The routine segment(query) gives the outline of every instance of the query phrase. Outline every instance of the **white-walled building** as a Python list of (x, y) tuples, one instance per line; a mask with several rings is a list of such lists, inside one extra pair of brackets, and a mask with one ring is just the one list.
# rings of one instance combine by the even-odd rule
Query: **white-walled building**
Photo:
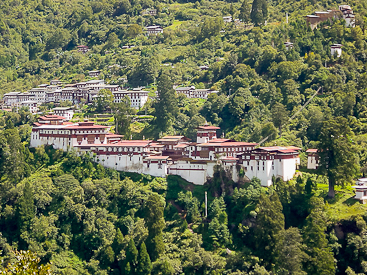
[(259, 178), (263, 186), (270, 186), (272, 182), (272, 176), (279, 177), (286, 181), (293, 177), (299, 162), (299, 147), (265, 147), (255, 148), (257, 143), (239, 142), (227, 139), (218, 139), (216, 132), (219, 127), (205, 125), (198, 128), (197, 141), (193, 142), (183, 136), (165, 136), (154, 142), (150, 140), (121, 140), (122, 136), (110, 133), (107, 126), (96, 125), (92, 122), (82, 122), (74, 124), (66, 121), (64, 117), (53, 115), (41, 117), (32, 129), (31, 146), (36, 147), (42, 145), (52, 145), (58, 149), (68, 150), (74, 148), (80, 152), (88, 153), (94, 160), (105, 167), (112, 168), (117, 170), (147, 174), (154, 176), (164, 177), (168, 175), (178, 175), (190, 182), (201, 185), (214, 176), (215, 166), (220, 165), (236, 182), (239, 178), (239, 172), (242, 168), (247, 179)]
[(367, 178), (360, 178), (356, 183), (356, 185), (352, 187), (355, 189), (355, 194), (356, 194), (354, 198), (361, 201), (363, 204), (366, 203), (367, 199)]
[(146, 27), (146, 33), (148, 36), (153, 35), (157, 35), (163, 33), (163, 29), (159, 26), (157, 26), (153, 25), (155, 26), (150, 26)]
[(232, 22), (232, 16), (224, 16), (223, 19), (224, 23), (228, 23)]
[(97, 70), (92, 70), (94, 71), (89, 71), (88, 73), (90, 77), (98, 77), (101, 73), (101, 71)]
[(186, 97), (191, 98), (198, 98), (207, 99), (208, 95), (212, 93), (217, 93), (219, 92), (214, 90), (208, 89), (196, 89), (195, 86), (191, 86), (189, 87), (178, 87), (175, 89), (177, 94), (181, 94), (179, 93), (186, 95)]
[(48, 116), (41, 117), (39, 123), (37, 123), (33, 126), (32, 130), (30, 146), (33, 147), (37, 147), (43, 145), (52, 145), (56, 149), (68, 150), (70, 148), (77, 147), (78, 145), (97, 144), (102, 144), (107, 143), (106, 137), (109, 128), (108, 126), (94, 125), (94, 122), (80, 122), (76, 124), (65, 123), (66, 118), (55, 115), (46, 115)]
[(122, 102), (126, 95), (130, 100), (131, 107), (138, 109), (142, 108), (148, 100), (148, 96), (149, 92), (148, 91), (140, 90), (118, 90), (120, 91), (115, 91), (113, 92), (114, 100), (115, 103), (119, 103)]
[(286, 50), (290, 50), (294, 48), (292, 47), (294, 46), (292, 42), (286, 42), (284, 43)]
[(57, 108), (53, 108), (52, 110), (54, 114), (55, 115), (59, 116), (64, 117), (66, 121), (70, 121), (73, 117), (74, 113), (74, 109), (71, 107), (55, 107)]
[(307, 156), (308, 154), (307, 161), (307, 169), (317, 169), (319, 165), (319, 157), (317, 151), (317, 149), (308, 149), (307, 151), (306, 149)]
[(44, 88), (32, 88), (29, 92), (29, 93), (34, 95), (34, 100), (43, 103), (41, 102), (45, 102), (45, 100), (47, 88), (43, 87)]
[(341, 57), (342, 53), (342, 45), (340, 44), (333, 44), (330, 49), (330, 52), (332, 56)]

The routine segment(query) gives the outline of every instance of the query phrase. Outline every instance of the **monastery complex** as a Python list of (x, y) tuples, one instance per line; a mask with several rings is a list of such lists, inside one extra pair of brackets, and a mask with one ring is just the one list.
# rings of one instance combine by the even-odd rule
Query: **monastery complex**
[(213, 177), (217, 165), (222, 166), (227, 173), (235, 181), (239, 179), (240, 171), (244, 172), (246, 178), (251, 179), (255, 177), (260, 178), (262, 186), (270, 186), (272, 182), (272, 176), (279, 177), (286, 181), (293, 177), (300, 162), (299, 153), (300, 148), (294, 147), (260, 147), (255, 143), (241, 142), (216, 137), (219, 127), (205, 125), (197, 128), (197, 140), (193, 142), (183, 136), (164, 136), (156, 141), (148, 140), (122, 140), (123, 136), (110, 133), (108, 126), (97, 125), (88, 121), (76, 123), (68, 122), (66, 118), (58, 115), (46, 115), (39, 118), (39, 122), (35, 123), (32, 130), (30, 147), (35, 147), (46, 145), (51, 145), (56, 149), (68, 150), (74, 149), (79, 153), (89, 153), (95, 161), (106, 167), (122, 171), (148, 174), (153, 176), (164, 177), (168, 175), (178, 175), (188, 181), (201, 186), (209, 179)]

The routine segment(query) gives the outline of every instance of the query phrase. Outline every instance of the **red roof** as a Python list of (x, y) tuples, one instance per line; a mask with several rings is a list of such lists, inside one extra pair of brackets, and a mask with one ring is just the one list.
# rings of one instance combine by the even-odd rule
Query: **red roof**
[(211, 147), (231, 147), (248, 146), (256, 146), (257, 144), (257, 143), (239, 142), (235, 142), (229, 141), (231, 142), (214, 143), (208, 143), (198, 144), (198, 146)]
[(67, 118), (61, 116), (55, 115), (45, 115), (47, 116), (42, 116), (38, 119), (45, 120), (63, 120)]
[(90, 129), (94, 129), (109, 128), (109, 126), (96, 125), (86, 126), (81, 126), (75, 125), (77, 126), (69, 126), (65, 127), (65, 128), (73, 130), (79, 130)]
[(196, 127), (198, 128), (196, 129), (205, 130), (216, 130), (220, 129), (220, 127), (205, 125), (203, 126)]
[(308, 153), (317, 153), (318, 150), (316, 149), (309, 149), (305, 151)]
[(173, 147), (176, 148), (184, 148), (190, 145), (185, 143), (181, 143)]
[(164, 160), (169, 158), (169, 156), (148, 156), (150, 157), (146, 157), (146, 159), (153, 159)]
[(105, 136), (108, 138), (116, 138), (120, 137), (120, 138), (125, 136), (123, 135), (116, 134), (110, 133), (109, 133)]
[(298, 150), (290, 149), (287, 149), (283, 150), (278, 150), (278, 152), (283, 153), (296, 153), (297, 151)]
[(222, 157), (221, 160), (228, 161), (235, 161), (239, 159), (231, 156), (225, 156), (227, 157)]
[(218, 139), (213, 139), (208, 141), (208, 143), (219, 143), (233, 141), (229, 139), (225, 139), (217, 138)]

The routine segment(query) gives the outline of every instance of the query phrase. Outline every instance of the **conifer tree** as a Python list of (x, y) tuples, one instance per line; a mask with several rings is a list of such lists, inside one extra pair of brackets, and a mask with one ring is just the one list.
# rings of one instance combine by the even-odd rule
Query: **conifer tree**
[(335, 274), (335, 263), (333, 253), (331, 249), (328, 245), (328, 241), (325, 234), (327, 221), (325, 214), (325, 207), (322, 198), (316, 197), (315, 196), (311, 198), (311, 202), (312, 210), (310, 214), (306, 219), (306, 224), (303, 229), (303, 236), (304, 242), (307, 247), (306, 252), (308, 255), (307, 259), (304, 265), (307, 274)]
[(133, 239), (130, 239), (126, 253), (125, 266), (125, 270), (129, 269), (130, 270), (128, 274), (133, 274), (137, 265), (138, 259), (138, 251), (136, 247)]
[(250, 19), (251, 8), (247, 0), (243, 0), (240, 10), (239, 19), (243, 21), (242, 22), (246, 24), (250, 22), (251, 18)]
[(28, 230), (30, 226), (32, 220), (34, 219), (35, 215), (35, 209), (33, 192), (29, 182), (26, 182), (26, 183), (23, 190), (23, 195), (20, 197), (18, 205), (18, 220), (19, 228), (21, 233)]
[(335, 196), (335, 192), (334, 188), (337, 183), (341, 185), (352, 182), (359, 172), (359, 167), (358, 158), (356, 152), (356, 146), (353, 141), (354, 134), (350, 128), (348, 120), (343, 117), (336, 117), (324, 122), (319, 137), (318, 152), (320, 159), (319, 166), (319, 170), (328, 177), (329, 185), (329, 189), (328, 196), (333, 198)]
[(178, 104), (177, 100), (176, 93), (173, 89), (173, 84), (168, 74), (163, 72), (159, 77), (157, 86), (158, 92), (158, 99), (155, 105), (155, 117), (156, 115), (155, 123), (157, 126), (158, 130), (163, 131), (163, 132), (167, 131), (172, 124), (174, 119), (178, 112)]
[(153, 261), (159, 258), (159, 257), (164, 251), (164, 245), (162, 231), (164, 229), (165, 225), (163, 213), (164, 209), (164, 205), (159, 195), (154, 193), (149, 196), (146, 202), (145, 207), (145, 214), (144, 218), (149, 231), (148, 237), (146, 241), (147, 243), (147, 248), (150, 255)]
[(280, 233), (284, 230), (285, 223), (284, 216), (282, 212), (282, 205), (277, 194), (273, 193), (272, 195), (261, 194), (259, 201), (258, 208), (258, 213), (256, 221), (256, 228), (254, 229), (254, 233), (255, 247), (257, 256), (263, 259), (267, 265), (274, 263), (278, 255), (277, 247), (281, 241), (280, 237)]
[(120, 229), (118, 228), (116, 231), (115, 240), (114, 238), (113, 246), (114, 252), (117, 254), (123, 249), (124, 237)]
[(307, 182), (306, 180), (305, 190), (305, 194), (309, 197), (311, 196), (316, 188), (316, 184), (314, 182), (311, 177), (308, 177)]
[(141, 245), (139, 252), (138, 259), (137, 272), (138, 274), (147, 275), (151, 273), (152, 269), (152, 265), (148, 252), (147, 252), (145, 243), (143, 242)]
[(250, 16), (253, 23), (257, 26), (265, 23), (266, 19), (267, 19), (268, 13), (267, 1), (265, 0), (254, 0), (252, 6), (252, 8)]

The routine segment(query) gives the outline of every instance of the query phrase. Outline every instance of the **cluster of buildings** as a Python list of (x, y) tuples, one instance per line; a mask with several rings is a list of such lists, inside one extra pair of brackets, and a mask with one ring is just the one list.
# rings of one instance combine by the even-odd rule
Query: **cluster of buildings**
[(249, 180), (254, 177), (259, 178), (263, 186), (271, 186), (273, 176), (280, 177), (284, 180), (289, 180), (294, 176), (296, 169), (300, 162), (299, 157), (299, 147), (257, 147), (257, 143), (240, 142), (228, 139), (217, 138), (218, 127), (205, 125), (197, 128), (197, 138), (194, 143), (184, 136), (164, 136), (156, 141), (150, 140), (122, 140), (123, 137), (109, 132), (109, 127), (98, 125), (88, 121), (76, 123), (67, 122), (67, 118), (54, 114), (40, 117), (38, 122), (33, 125), (31, 137), (31, 147), (46, 145), (51, 145), (55, 148), (65, 150), (74, 149), (81, 153), (84, 152), (90, 154), (93, 159), (105, 167), (112, 168), (117, 170), (147, 174), (154, 176), (163, 177), (170, 175), (178, 175), (190, 182), (201, 185), (214, 176), (217, 165), (222, 166), (228, 175), (235, 181), (239, 179), (241, 169)]
[(345, 26), (348, 27), (355, 27), (355, 16), (353, 13), (353, 11), (349, 5), (341, 5), (340, 4), (339, 9), (333, 9), (325, 11), (316, 11), (314, 15), (307, 15), (306, 18), (308, 24), (310, 25), (311, 29), (315, 29), (321, 22), (330, 21), (334, 19), (344, 19), (345, 21)]
[[(37, 113), (41, 104), (46, 103), (57, 103), (65, 101), (69, 101), (75, 104), (83, 103), (87, 104), (96, 101), (100, 96), (99, 91), (103, 89), (109, 90), (112, 92), (115, 104), (123, 101), (126, 96), (130, 99), (131, 107), (138, 109), (142, 108), (147, 101), (149, 92), (144, 90), (141, 88), (134, 88), (131, 90), (122, 89), (119, 85), (109, 85), (105, 84), (104, 80), (91, 80), (89, 81), (63, 85), (59, 80), (53, 80), (48, 84), (42, 84), (26, 92), (12, 92), (4, 94), (3, 101), (5, 106), (19, 108), (24, 107), (28, 107), (31, 113)], [(178, 95), (179, 93), (185, 94), (188, 98), (199, 98), (206, 99), (210, 93), (217, 93), (219, 92), (209, 89), (196, 89), (194, 85), (189, 87), (178, 87), (175, 89)]]
[(11, 92), (3, 95), (4, 105), (12, 107), (22, 107), (24, 106), (29, 107), (31, 112), (36, 113), (38, 110), (38, 106), (44, 103), (70, 101), (74, 104), (85, 103), (91, 103), (99, 97), (98, 92), (103, 89), (106, 89), (111, 91), (114, 97), (114, 102), (120, 102), (126, 96), (130, 98), (131, 106), (138, 109), (144, 105), (148, 99), (148, 91), (145, 91), (140, 88), (136, 88), (132, 90), (124, 90), (118, 85), (107, 85), (104, 80), (90, 80), (90, 81), (64, 85), (59, 81), (51, 81), (50, 84), (40, 84), (37, 88), (33, 88), (27, 92)]

